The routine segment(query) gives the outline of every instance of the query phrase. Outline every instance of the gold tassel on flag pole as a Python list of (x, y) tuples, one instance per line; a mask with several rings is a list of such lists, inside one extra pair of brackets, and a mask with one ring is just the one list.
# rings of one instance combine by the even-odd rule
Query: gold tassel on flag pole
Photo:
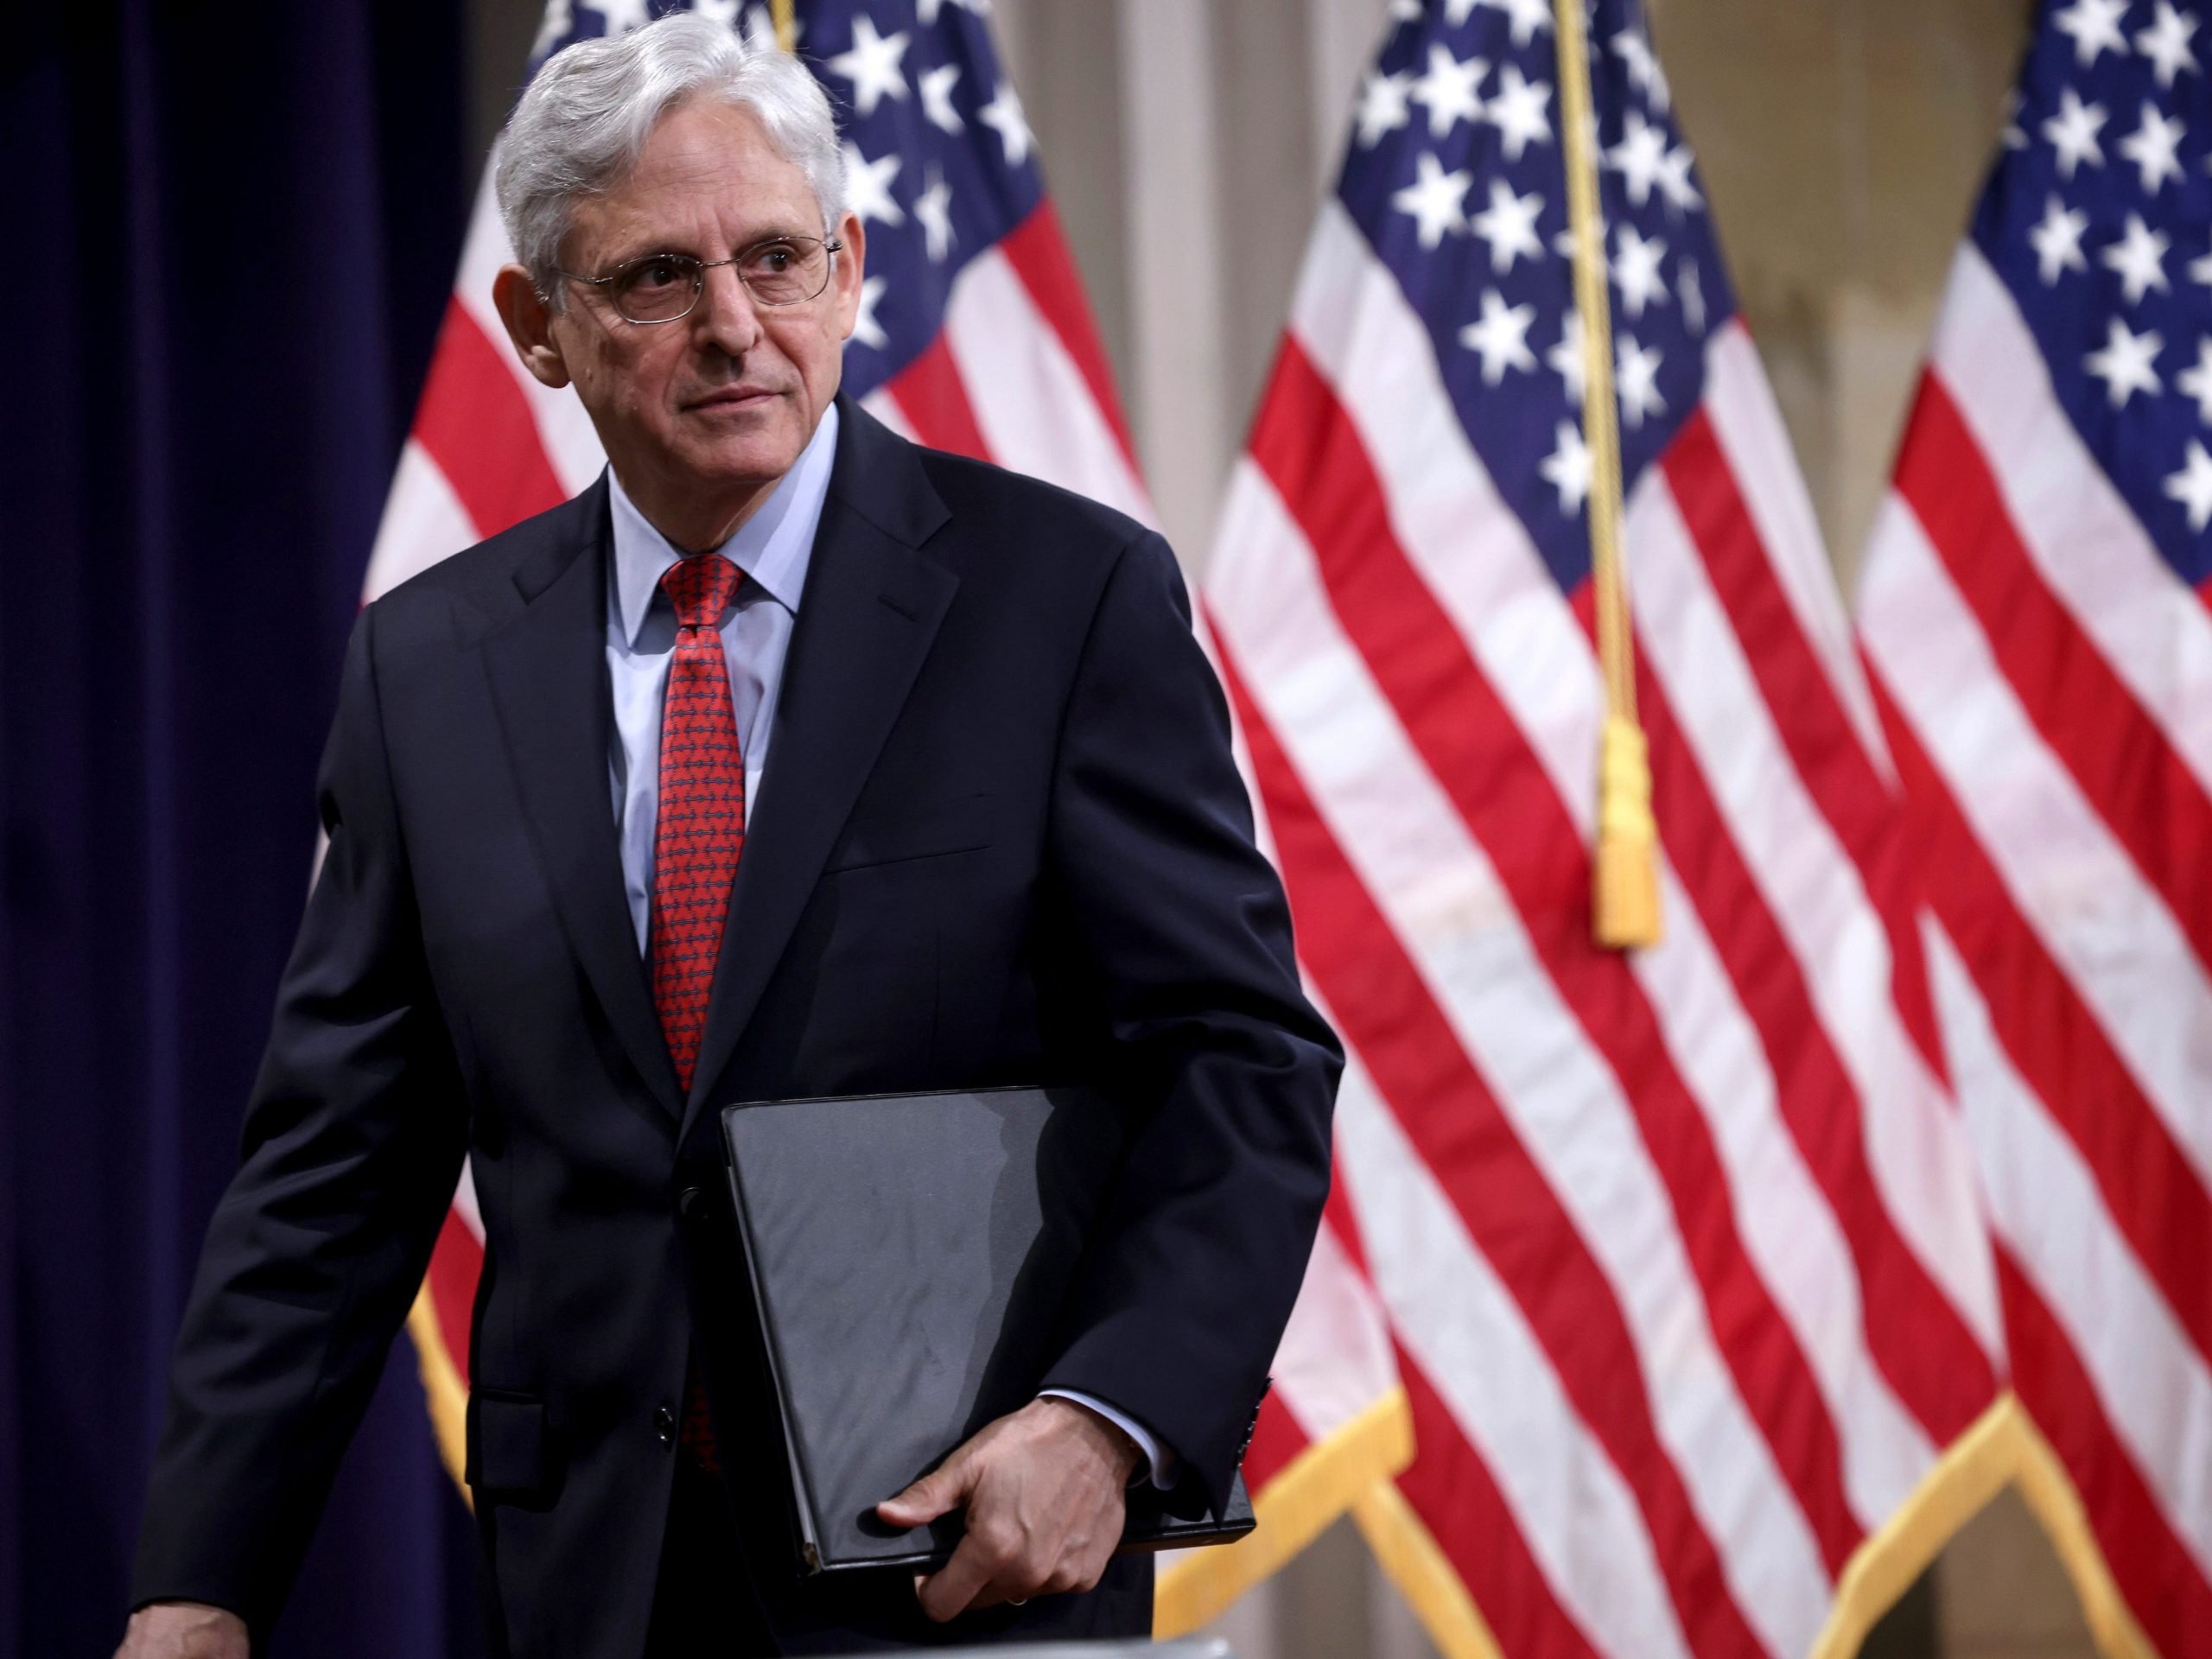
[(787, 54), (795, 50), (796, 31), (794, 0), (772, 0), (772, 16), (776, 40), (779, 48)]
[(1654, 945), (1660, 938), (1656, 830), (1650, 804), (1650, 776), (1646, 742), (1637, 719), (1630, 616), (1621, 546), (1622, 488), (1613, 380), (1609, 301), (1594, 151), (1595, 128), (1581, 0), (1554, 0), (1561, 117), (1577, 307), (1582, 321), (1585, 363), (1584, 438), (1592, 467), (1588, 502), (1597, 633), (1605, 702), (1599, 767), (1596, 842), (1593, 861), (1593, 927), (1599, 945), (1623, 950)]

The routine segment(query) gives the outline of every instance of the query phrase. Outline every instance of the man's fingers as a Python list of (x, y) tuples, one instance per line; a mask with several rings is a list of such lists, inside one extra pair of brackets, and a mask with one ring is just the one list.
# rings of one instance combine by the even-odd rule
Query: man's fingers
[(115, 1659), (247, 1659), (250, 1643), (246, 1624), (237, 1615), (212, 1606), (188, 1603), (155, 1603), (133, 1613)]
[(963, 1447), (934, 1471), (918, 1479), (898, 1494), (877, 1504), (878, 1516), (893, 1526), (910, 1528), (939, 1518), (964, 1502), (973, 1481), (973, 1464)]
[(938, 1518), (957, 1505), (958, 1497), (931, 1478), (918, 1481), (894, 1497), (879, 1503), (875, 1509), (880, 1518), (894, 1527), (911, 1528)]
[(987, 1428), (953, 1454), (943, 1468), (877, 1508), (880, 1516), (896, 1525), (914, 1525), (964, 1505), (966, 1534), (943, 1570), (917, 1580), (918, 1601), (927, 1616), (939, 1624), (968, 1611), (1046, 1594), (1086, 1590), (1095, 1586), (1122, 1529), (1126, 1461), (1104, 1440), (1096, 1420), (1083, 1409), (1055, 1400), (1039, 1402)]
[(945, 1623), (973, 1605), (987, 1605), (1001, 1599), (994, 1593), (987, 1601), (982, 1599), (990, 1586), (999, 1561), (972, 1534), (963, 1539), (944, 1567), (918, 1581), (918, 1598), (925, 1614), (937, 1623)]

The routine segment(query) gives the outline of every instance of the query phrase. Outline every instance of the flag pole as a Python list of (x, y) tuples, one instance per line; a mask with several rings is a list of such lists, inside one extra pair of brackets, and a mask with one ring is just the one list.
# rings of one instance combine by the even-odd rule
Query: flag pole
[(1661, 937), (1656, 824), (1651, 810), (1649, 751), (1637, 717), (1631, 632), (1621, 543), (1622, 491), (1606, 272), (1598, 188), (1592, 87), (1583, 25), (1583, 0), (1554, 0), (1561, 118), (1577, 308), (1581, 318), (1585, 365), (1584, 436), (1592, 469), (1588, 503), (1597, 638), (1605, 700), (1599, 755), (1596, 842), (1593, 859), (1593, 931), (1601, 947), (1623, 950), (1655, 945)]
[(795, 0), (772, 0), (772, 16), (776, 41), (779, 48), (787, 54), (796, 49)]

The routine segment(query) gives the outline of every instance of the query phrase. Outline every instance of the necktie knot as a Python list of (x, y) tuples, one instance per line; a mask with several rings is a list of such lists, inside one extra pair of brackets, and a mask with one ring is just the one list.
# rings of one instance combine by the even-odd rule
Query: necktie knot
[(674, 605), (679, 628), (717, 627), (743, 580), (743, 574), (728, 558), (716, 552), (681, 558), (663, 575), (659, 583)]

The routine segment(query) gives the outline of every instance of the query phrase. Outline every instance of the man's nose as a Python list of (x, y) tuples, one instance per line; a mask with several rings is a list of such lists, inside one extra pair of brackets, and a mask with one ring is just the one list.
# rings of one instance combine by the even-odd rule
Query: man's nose
[(704, 288), (693, 316), (704, 340), (733, 357), (739, 357), (758, 342), (761, 335), (760, 321), (751, 296), (731, 264), (721, 264), (702, 272)]

